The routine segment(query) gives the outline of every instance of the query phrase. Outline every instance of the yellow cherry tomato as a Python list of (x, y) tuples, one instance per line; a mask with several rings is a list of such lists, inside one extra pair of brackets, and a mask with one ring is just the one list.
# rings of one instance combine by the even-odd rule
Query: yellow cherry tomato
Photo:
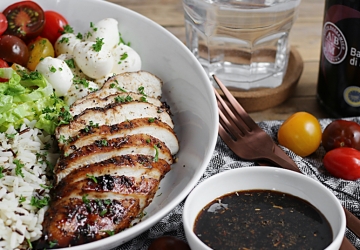
[(322, 134), (322, 130), (319, 121), (313, 115), (306, 112), (297, 112), (289, 117), (280, 127), (278, 133), (278, 140), (281, 145), (291, 150), (298, 155), (304, 157), (309, 155), (316, 151), (319, 146), (321, 142)]
[(34, 71), (38, 63), (44, 58), (50, 56), (50, 57), (54, 57), (54, 48), (53, 46), (48, 39), (44, 38), (39, 38), (34, 41), (29, 43), (28, 47), (30, 56), (27, 64), (27, 68), (32, 71)]

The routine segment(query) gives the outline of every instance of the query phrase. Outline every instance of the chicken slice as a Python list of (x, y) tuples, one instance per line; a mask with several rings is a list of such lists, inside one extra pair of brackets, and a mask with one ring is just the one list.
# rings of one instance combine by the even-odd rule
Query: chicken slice
[(80, 148), (72, 153), (68, 155), (61, 156), (54, 168), (56, 183), (57, 184), (67, 175), (72, 171), (81, 167), (103, 161), (119, 155), (134, 154), (138, 154), (154, 156), (154, 161), (160, 159), (164, 159), (167, 163), (172, 164), (173, 162), (173, 158), (170, 151), (163, 142), (149, 135), (143, 134), (137, 134), (116, 138), (109, 140), (98, 140), (91, 144)]
[[(143, 178), (150, 178), (160, 180), (164, 177), (166, 173), (170, 171), (170, 166), (165, 160), (161, 159), (154, 161), (154, 156), (142, 155), (130, 155), (124, 155), (116, 156), (112, 158), (99, 162), (82, 167), (74, 170), (68, 175), (60, 181), (60, 182), (56, 187), (56, 189), (61, 189), (68, 184), (76, 182), (87, 179), (91, 179), (96, 178), (103, 175), (118, 176), (122, 175), (134, 178), (135, 181), (139, 182)], [(53, 195), (53, 200), (58, 198)], [(56, 190), (52, 193), (58, 193)]]
[(129, 227), (140, 211), (139, 199), (118, 197), (114, 196), (108, 197), (101, 197), (97, 199), (92, 199), (85, 194), (80, 197), (72, 197), (63, 199), (55, 204), (51, 204), (44, 217), (43, 228), (43, 236), (36, 245), (36, 249), (64, 248), (91, 242), (110, 236), (123, 230)]
[(147, 97), (141, 94), (130, 92), (121, 92), (123, 93), (118, 93), (107, 96), (104, 98), (100, 98), (97, 96), (90, 98), (85, 98), (81, 100), (83, 101), (77, 103), (76, 105), (71, 105), (70, 110), (69, 110), (72, 116), (78, 115), (85, 110), (91, 108), (99, 107), (103, 108), (108, 105), (114, 103), (123, 102), (121, 103), (133, 101), (146, 102), (150, 103), (158, 107), (165, 107), (163, 103), (159, 100), (155, 98), (149, 97)]
[(147, 96), (160, 99), (162, 92), (162, 87), (163, 83), (158, 77), (146, 71), (138, 71), (136, 72), (128, 72), (119, 74), (112, 77), (108, 79), (105, 83), (102, 88), (97, 91), (91, 93), (87, 96), (79, 100), (74, 103), (76, 105), (84, 99), (96, 97), (103, 98), (110, 95), (125, 92), (133, 92), (143, 94)]
[(173, 129), (166, 124), (158, 120), (150, 120), (150, 122), (148, 118), (140, 118), (127, 121), (122, 122), (122, 123), (109, 126), (108, 125), (104, 125), (94, 128), (92, 128), (86, 131), (82, 130), (79, 134), (74, 137), (70, 138), (65, 138), (59, 141), (59, 147), (63, 150), (64, 154), (69, 154), (77, 149), (90, 144), (97, 140), (107, 139), (107, 140), (128, 135), (139, 134), (147, 134), (152, 136), (156, 138), (165, 143), (165, 144), (170, 150), (172, 155), (176, 154), (179, 149), (179, 145), (177, 137)]
[(133, 101), (128, 103), (119, 103), (112, 105), (107, 106), (104, 108), (97, 108), (87, 109), (80, 114), (74, 117), (72, 121), (68, 124), (64, 124), (56, 128), (55, 134), (57, 139), (59, 140), (61, 135), (66, 138), (73, 137), (77, 135), (79, 131), (83, 129), (88, 130), (91, 126), (112, 125), (117, 124), (125, 121), (140, 118), (158, 119), (167, 124), (172, 128), (174, 127), (172, 119), (168, 113), (163, 109), (155, 106), (149, 103)]

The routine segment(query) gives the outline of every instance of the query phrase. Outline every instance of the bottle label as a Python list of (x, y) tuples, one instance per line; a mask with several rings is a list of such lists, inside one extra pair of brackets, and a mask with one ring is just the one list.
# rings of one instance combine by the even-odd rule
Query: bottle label
[(341, 31), (336, 25), (331, 22), (327, 22), (324, 24), (323, 31), (323, 52), (325, 57), (330, 63), (334, 64), (338, 64), (342, 62), (345, 58), (346, 57), (348, 48), (345, 37)]
[(354, 86), (349, 86), (344, 90), (343, 95), (345, 102), (349, 105), (353, 107), (360, 107), (360, 87)]

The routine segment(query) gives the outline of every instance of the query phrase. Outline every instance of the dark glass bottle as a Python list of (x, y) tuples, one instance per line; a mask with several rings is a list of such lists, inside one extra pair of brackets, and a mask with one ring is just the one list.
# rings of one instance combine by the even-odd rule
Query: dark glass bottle
[(325, 5), (320, 62), (317, 90), (317, 98), (319, 102), (329, 114), (334, 117), (341, 117), (360, 116), (360, 0), (326, 0)]

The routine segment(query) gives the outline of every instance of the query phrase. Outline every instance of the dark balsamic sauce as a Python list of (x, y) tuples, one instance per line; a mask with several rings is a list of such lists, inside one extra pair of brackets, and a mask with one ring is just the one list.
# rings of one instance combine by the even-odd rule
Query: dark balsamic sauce
[(332, 241), (333, 236), (330, 225), (322, 213), (309, 203), (303, 199), (287, 194), (281, 192), (266, 190), (249, 190), (231, 193), (221, 197), (208, 204), (199, 214), (195, 222), (194, 231), (199, 238), (201, 240), (212, 249), (240, 250), (257, 249), (325, 249)]

